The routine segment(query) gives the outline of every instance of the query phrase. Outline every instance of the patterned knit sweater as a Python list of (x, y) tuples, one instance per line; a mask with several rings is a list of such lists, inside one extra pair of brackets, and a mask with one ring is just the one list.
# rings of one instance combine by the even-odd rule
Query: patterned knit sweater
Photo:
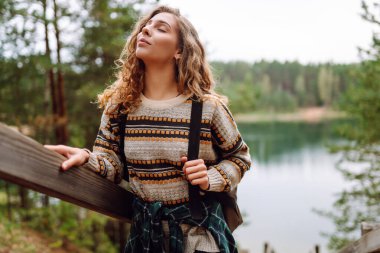
[[(182, 171), (183, 165), (179, 159), (187, 154), (189, 129), (191, 110), (191, 100), (189, 96), (181, 95), (168, 100), (152, 100), (141, 95), (142, 102), (136, 110), (128, 114), (125, 131), (125, 144), (124, 151), (119, 150), (119, 138), (118, 116), (114, 114), (107, 115), (104, 111), (102, 116), (99, 131), (87, 165), (97, 173), (118, 184), (122, 181), (121, 177), (123, 167), (121, 163), (120, 152), (125, 152), (127, 160), (130, 186), (134, 194), (147, 202), (160, 201), (167, 205), (173, 205), (188, 202), (188, 183)], [(228, 109), (217, 97), (210, 95), (203, 103), (199, 159), (203, 159), (208, 169), (208, 174), (210, 185), (209, 191), (230, 191), (239, 183), (244, 174), (250, 167), (251, 161), (248, 147), (244, 142)]]

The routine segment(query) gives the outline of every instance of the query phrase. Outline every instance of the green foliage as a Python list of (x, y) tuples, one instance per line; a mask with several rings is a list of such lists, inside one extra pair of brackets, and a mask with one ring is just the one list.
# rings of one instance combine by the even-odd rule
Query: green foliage
[(44, 74), (40, 72), (43, 67), (41, 61), (44, 58), (40, 55), (34, 55), (36, 56), (24, 57), (20, 57), (17, 59), (0, 59), (0, 67), (1, 71), (0, 80), (1, 85), (0, 94), (1, 103), (0, 112), (0, 120), (14, 125), (23, 124), (33, 124), (33, 120), (43, 112), (44, 112), (44, 96), (40, 95), (44, 93), (44, 84), (41, 80)]
[[(342, 173), (346, 180), (350, 182), (350, 188), (343, 191), (335, 202), (334, 206), (335, 210), (328, 212), (322, 212), (320, 213), (332, 219), (336, 226), (336, 233), (328, 235), (330, 239), (329, 245), (330, 249), (338, 250), (354, 239), (357, 239), (360, 222), (380, 222), (380, 131), (380, 82), (380, 42), (377, 36), (374, 35), (371, 49), (366, 51), (362, 50), (363, 61), (360, 67), (360, 71), (358, 75), (358, 84), (350, 87), (342, 98), (340, 104), (340, 108), (346, 112), (355, 120), (355, 124), (346, 124), (339, 129), (341, 136), (347, 140), (345, 143), (332, 148), (336, 152), (341, 152), (343, 156), (337, 167)], [(378, 21), (379, 17), (371, 13), (378, 13), (380, 7), (379, 2), (370, 7), (363, 1), (363, 17), (367, 20), (378, 25)]]
[[(113, 80), (114, 62), (119, 56), (138, 14), (137, 8), (154, 1), (127, 1), (109, 0), (105, 1), (95, 0), (70, 2), (58, 1), (58, 25), (61, 33), (62, 59), (61, 67), (64, 77), (64, 90), (68, 112), (70, 137), (69, 145), (91, 147), (98, 129), (100, 112), (91, 101)], [(54, 23), (52, 15), (52, 1), (47, 1), (49, 13), (45, 18), (41, 0), (12, 1), (0, 1), (0, 121), (21, 128), (27, 127), (27, 134), (42, 143), (54, 143), (54, 139), (50, 90), (48, 76), (50, 68), (55, 72), (58, 66), (56, 54), (52, 54), (52, 60), (46, 55), (44, 28), (48, 24), (51, 51), (55, 46), (54, 31), (50, 31)], [(117, 252), (116, 243), (110, 241), (103, 229), (108, 219), (102, 215), (86, 211), (81, 217), (82, 209), (56, 200), (48, 206), (42, 205), (40, 194), (31, 193), (28, 197), (32, 199), (33, 204), (30, 209), (20, 210), (16, 186), (11, 185), (10, 192), (13, 222), (19, 222), (26, 217), (30, 217), (26, 225), (56, 238), (51, 244), (51, 248), (64, 247), (71, 242), (87, 247), (92, 252)], [(7, 196), (4, 192), (0, 179), (0, 217), (5, 216), (7, 209)], [(28, 251), (16, 251), (19, 252), (42, 252), (32, 249)], [(5, 238), (1, 232), (0, 239)]]
[(295, 97), (291, 94), (280, 89), (276, 89), (275, 91), (271, 92), (271, 94), (266, 96), (262, 96), (259, 102), (258, 103), (258, 108), (262, 110), (272, 111), (279, 112), (294, 111), (297, 107), (297, 101)]
[(282, 112), (293, 111), (297, 108), (301, 107), (320, 106), (333, 106), (340, 100), (341, 96), (347, 88), (357, 83), (357, 78), (356, 74), (357, 68), (355, 64), (350, 64), (344, 65), (331, 63), (315, 65), (310, 64), (306, 65), (302, 65), (297, 62), (287, 62), (281, 63), (277, 61), (270, 62), (264, 61), (260, 61), (253, 64), (237, 61), (239, 62), (213, 62), (212, 65), (215, 71), (217, 77), (217, 86), (221, 92), (229, 97), (231, 110), (235, 113), (242, 113), (256, 111), (267, 111)]
[(79, 246), (85, 247), (92, 250), (92, 252), (117, 252), (117, 247), (110, 240), (104, 232), (104, 228), (108, 218), (104, 216), (87, 210), (59, 200), (57, 203), (47, 207), (36, 207), (29, 211), (29, 215), (34, 218), (27, 224), (32, 228), (58, 239), (49, 247), (62, 247), (69, 241), (74, 243)]
[(306, 105), (306, 88), (304, 76), (301, 74), (299, 74), (296, 79), (294, 87), (295, 91), (295, 94), (298, 100), (298, 105), (302, 107)]
[[(357, 128), (349, 127), (345, 133), (352, 146), (341, 147), (349, 154), (359, 149), (361, 153), (352, 161), (368, 161), (378, 147), (379, 112), (378, 103), (378, 60), (379, 56), (375, 55), (374, 60), (368, 61), (360, 70), (356, 64), (341, 65), (337, 64), (303, 65), (297, 62), (260, 61), (253, 64), (239, 61), (230, 63), (216, 62), (212, 64), (219, 78), (219, 90), (230, 98), (230, 107), (234, 113), (257, 111), (291, 111), (298, 107), (309, 106), (330, 105), (340, 99), (342, 103), (349, 106), (344, 108), (357, 118)], [(108, 0), (79, 1), (59, 2), (61, 13), (59, 25), (67, 25), (61, 31), (63, 55), (61, 66), (64, 72), (66, 103), (68, 110), (69, 121), (70, 145), (86, 147), (91, 147), (98, 128), (100, 112), (93, 103), (97, 94), (113, 81), (114, 62), (118, 57), (131, 30), (135, 19), (139, 14), (134, 4), (128, 1)], [(53, 142), (53, 134), (50, 92), (47, 79), (49, 69), (57, 68), (56, 57), (51, 61), (41, 47), (45, 42), (43, 36), (37, 31), (43, 31), (45, 22), (52, 28), (53, 21), (51, 17), (44, 18), (41, 1), (34, 0), (18, 1), (2, 0), (0, 6), (0, 121), (21, 127), (26, 125), (30, 128), (29, 135), (43, 143)], [(93, 252), (113, 252), (117, 250), (102, 231), (106, 221), (104, 216), (85, 211), (83, 219), (83, 209), (58, 201), (45, 208), (39, 200), (39, 193), (32, 196), (34, 205), (28, 210), (20, 210), (17, 205), (17, 188), (13, 185), (10, 191), (14, 222), (18, 222), (27, 216), (32, 218), (27, 222), (29, 226), (58, 238), (50, 246), (54, 248), (64, 246), (68, 240), (89, 248)], [(357, 188), (352, 196), (359, 196), (364, 193), (375, 198), (378, 187), (378, 174), (364, 170), (358, 174), (346, 173), (347, 177), (357, 180), (366, 180), (376, 184), (370, 184), (363, 190)], [(10, 228), (15, 223), (5, 223), (1, 219), (0, 234), (0, 247), (9, 243), (15, 243), (25, 248), (33, 246), (15, 240)], [(0, 215), (4, 214), (6, 209), (6, 196), (0, 191)], [(346, 194), (338, 203), (342, 205), (350, 201), (350, 194)], [(364, 201), (370, 203), (378, 203), (378, 199), (371, 197)], [(357, 84), (358, 71), (363, 71), (360, 84)], [(337, 219), (337, 224), (344, 224), (347, 219)], [(341, 98), (341, 94), (349, 88), (347, 97)], [(338, 241), (340, 236), (334, 234), (333, 241)], [(36, 252), (31, 248), (21, 252)], [(348, 232), (349, 228), (342, 228), (342, 232)], [(145, 1), (136, 1), (139, 5)]]
[(229, 106), (232, 111), (243, 112), (250, 112), (255, 110), (257, 101), (258, 93), (257, 87), (253, 86), (252, 81), (249, 75), (246, 75), (246, 79), (239, 83), (232, 83), (230, 87), (221, 87), (220, 92), (226, 95), (229, 99)]
[[(100, 114), (95, 105), (89, 102), (96, 100), (96, 95), (113, 81), (114, 61), (118, 58), (136, 19), (139, 13), (135, 8), (135, 4), (148, 4), (149, 1), (130, 2), (91, 0), (92, 1), (62, 2), (58, 3), (58, 24), (61, 31), (62, 61), (60, 65), (64, 72), (64, 93), (67, 98), (66, 104), (68, 112), (70, 135), (69, 144), (91, 147), (98, 128)], [(54, 19), (50, 16), (44, 17), (42, 1), (30, 0), (26, 1), (3, 1), (0, 6), (1, 17), (0, 22), (0, 102), (0, 121), (13, 125), (21, 126), (28, 125), (33, 129), (31, 136), (41, 142), (53, 142), (54, 138), (50, 90), (48, 79), (49, 69), (56, 71), (57, 61), (53, 53), (52, 59), (46, 54), (45, 39), (44, 31), (46, 21), (49, 28), (53, 27)], [(51, 51), (54, 43), (54, 31), (49, 31)], [(47, 1), (47, 9), (52, 8), (52, 2)], [(65, 30), (61, 25), (66, 24)]]
[[(0, 216), (0, 252), (13, 252), (32, 253), (37, 253), (37, 248), (23, 237), (22, 232), (19, 225), (10, 222)], [(12, 249), (12, 251), (7, 250)]]
[(329, 105), (332, 101), (333, 97), (333, 93), (334, 87), (337, 81), (331, 69), (330, 68), (322, 67), (319, 72), (318, 75), (318, 85), (319, 97), (323, 104)]
[(81, 27), (84, 31), (81, 42), (76, 48), (74, 55), (75, 59), (71, 66), (72, 68), (66, 74), (66, 93), (70, 100), (68, 106), (68, 110), (70, 121), (69, 129), (71, 134), (70, 145), (75, 145), (88, 147), (92, 146), (98, 129), (100, 113), (95, 104), (89, 101), (96, 101), (96, 95), (100, 93), (104, 88), (114, 80), (114, 62), (119, 56), (136, 19), (138, 14), (133, 5), (123, 2), (112, 0), (103, 1), (99, 0), (82, 2), (82, 8), (88, 11), (88, 14), (83, 20)]

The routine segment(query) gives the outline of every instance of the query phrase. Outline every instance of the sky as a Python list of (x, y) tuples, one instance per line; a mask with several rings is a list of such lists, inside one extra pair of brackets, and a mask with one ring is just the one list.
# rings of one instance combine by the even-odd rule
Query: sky
[(297, 60), (303, 63), (316, 63), (323, 62), (348, 63), (361, 61), (358, 52), (358, 46), (366, 48), (370, 45), (372, 33), (375, 27), (360, 18), (361, 10), (361, 0), (355, 0), (161, 0), (160, 3), (181, 9), (181, 13), (191, 21), (197, 30), (208, 53), (208, 59), (226, 61), (241, 60), (253, 62), (263, 59), (269, 60), (290, 61)]

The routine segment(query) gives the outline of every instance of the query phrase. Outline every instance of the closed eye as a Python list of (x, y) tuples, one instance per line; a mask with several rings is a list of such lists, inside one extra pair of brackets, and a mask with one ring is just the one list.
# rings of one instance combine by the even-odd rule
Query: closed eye
[(157, 30), (161, 32), (167, 32), (167, 29), (164, 27), (160, 26), (156, 28), (158, 29)]

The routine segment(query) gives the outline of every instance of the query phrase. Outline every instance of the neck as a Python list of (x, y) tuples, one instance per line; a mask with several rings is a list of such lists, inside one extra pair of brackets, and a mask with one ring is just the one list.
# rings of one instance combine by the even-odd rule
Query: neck
[(145, 74), (145, 82), (144, 86), (143, 93), (145, 97), (156, 100), (163, 100), (172, 98), (178, 95), (177, 83), (175, 79), (175, 74), (173, 65), (167, 64), (168, 65), (156, 66), (158, 65), (150, 66), (146, 65)]

